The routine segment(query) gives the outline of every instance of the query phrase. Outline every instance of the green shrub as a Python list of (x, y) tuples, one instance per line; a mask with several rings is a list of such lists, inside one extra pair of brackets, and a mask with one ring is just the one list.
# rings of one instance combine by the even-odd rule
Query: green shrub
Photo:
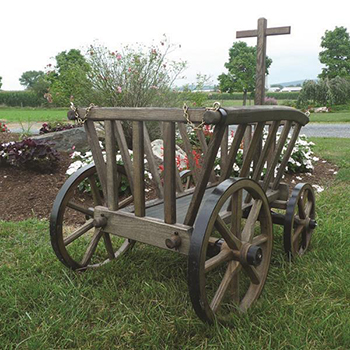
[[(242, 100), (243, 98), (243, 92), (239, 93), (231, 93), (233, 94), (225, 93), (211, 93), (208, 95), (208, 99), (211, 100)], [(297, 100), (299, 95), (299, 92), (268, 92), (270, 93), (266, 93), (266, 97), (270, 98), (274, 98), (277, 100)]]
[(43, 105), (46, 101), (42, 96), (42, 98), (38, 96), (35, 92), (31, 91), (1, 91), (0, 94), (0, 105), (5, 105), (11, 107), (38, 107)]

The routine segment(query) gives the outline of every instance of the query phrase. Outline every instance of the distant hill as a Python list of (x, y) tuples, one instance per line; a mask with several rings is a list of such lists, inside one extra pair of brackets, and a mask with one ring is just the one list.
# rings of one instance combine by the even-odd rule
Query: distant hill
[(271, 84), (271, 86), (278, 85), (280, 85), (284, 87), (293, 86), (302, 86), (302, 84), (303, 84), (305, 80), (316, 80), (315, 81), (318, 79), (304, 79), (304, 80), (300, 80), (288, 82), (278, 83)]

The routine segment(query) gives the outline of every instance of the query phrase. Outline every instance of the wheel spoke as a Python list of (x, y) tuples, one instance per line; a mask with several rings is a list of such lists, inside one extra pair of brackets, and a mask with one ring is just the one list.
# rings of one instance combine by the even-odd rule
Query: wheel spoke
[(91, 217), (93, 217), (94, 213), (93, 209), (84, 207), (80, 204), (70, 201), (67, 203), (67, 207), (68, 207), (82, 213)]
[(250, 279), (252, 283), (257, 285), (258, 284), (260, 283), (260, 279), (259, 274), (255, 267), (250, 265), (246, 265), (242, 267), (244, 268), (243, 269), (247, 275)]
[(304, 210), (304, 205), (302, 197), (301, 196), (298, 200), (298, 211), (300, 219), (305, 219), (306, 217), (305, 208)]
[(113, 248), (110, 236), (108, 233), (103, 233), (104, 242), (108, 255), (108, 256), (111, 261), (115, 257)]
[(84, 266), (88, 264), (92, 257), (96, 249), (100, 239), (103, 234), (103, 232), (101, 228), (97, 228), (99, 229), (96, 229), (91, 241), (87, 249), (81, 262), (81, 265)]
[(306, 217), (310, 217), (311, 213), (311, 212), (313, 205), (312, 201), (308, 201), (305, 206), (305, 211)]
[(293, 245), (297, 242), (298, 242), (299, 237), (302, 232), (304, 228), (304, 225), (301, 225), (297, 227), (294, 232), (292, 239), (292, 243)]
[(233, 278), (239, 271), (241, 267), (241, 266), (238, 262), (234, 261), (233, 261), (229, 263), (224, 276), (213, 298), (210, 306), (214, 313), (217, 311), (228, 289)]
[(254, 227), (259, 215), (262, 205), (262, 200), (255, 200), (253, 204), (247, 219), (246, 222), (245, 226), (242, 233), (242, 241), (247, 242), (251, 242), (253, 238), (254, 231)]
[(215, 222), (215, 227), (219, 232), (225, 240), (228, 245), (231, 249), (238, 250), (242, 247), (242, 243), (238, 238), (234, 236), (225, 223), (222, 218), (218, 215)]
[(70, 235), (63, 240), (65, 246), (69, 245), (71, 243), (78, 238), (90, 230), (93, 226), (93, 219), (90, 219), (83, 225), (78, 229), (75, 231)]
[(241, 239), (241, 229), (242, 209), (242, 190), (241, 190), (234, 193), (231, 198), (231, 213), (232, 211), (231, 220), (231, 231), (236, 238)]
[(227, 261), (232, 260), (233, 256), (233, 252), (229, 249), (224, 249), (220, 251), (220, 253), (213, 257), (209, 259), (205, 262), (205, 273), (206, 273), (221, 265), (222, 264)]
[(261, 234), (253, 238), (252, 243), (253, 245), (257, 245), (259, 246), (267, 242), (268, 240), (268, 239), (267, 235)]

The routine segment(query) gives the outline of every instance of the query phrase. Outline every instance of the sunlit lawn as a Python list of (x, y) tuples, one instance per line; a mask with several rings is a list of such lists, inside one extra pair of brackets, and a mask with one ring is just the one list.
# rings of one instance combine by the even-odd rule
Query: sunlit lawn
[(349, 233), (350, 221), (350, 140), (328, 139), (313, 139), (319, 156), (340, 165), (337, 181), (317, 196), (317, 219), (319, 225), (313, 236), (311, 249), (307, 255), (291, 264), (286, 261), (282, 248), (281, 229), (275, 229), (275, 245), (268, 279), (261, 297), (246, 315), (234, 315), (227, 325), (208, 326), (199, 321), (192, 309), (187, 289), (187, 260), (182, 256), (138, 243), (131, 253), (119, 260), (92, 271), (77, 273), (70, 271), (57, 260), (50, 245), (47, 221), (30, 220), (19, 223), (0, 222), (0, 349), (206, 349), (348, 349), (350, 342), (350, 237)]

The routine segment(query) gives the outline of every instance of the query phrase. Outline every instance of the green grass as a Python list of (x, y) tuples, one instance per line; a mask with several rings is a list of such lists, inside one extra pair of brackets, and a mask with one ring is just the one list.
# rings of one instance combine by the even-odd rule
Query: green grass
[(310, 122), (321, 123), (349, 123), (350, 121), (350, 110), (348, 111), (337, 112), (331, 113), (312, 113), (310, 116)]
[(52, 109), (30, 108), (0, 108), (0, 120), (4, 120), (8, 123), (29, 122), (39, 122), (62, 121), (67, 121), (67, 114), (68, 108), (64, 109)]
[(188, 294), (186, 280), (187, 262), (185, 257), (138, 243), (129, 255), (96, 270), (83, 273), (74, 273), (63, 266), (54, 255), (49, 242), (48, 222), (33, 220), (17, 223), (0, 222), (0, 329), (1, 349), (212, 349), (348, 349), (350, 342), (350, 320), (349, 313), (350, 291), (350, 237), (349, 233), (350, 219), (350, 153), (350, 140), (326, 139), (313, 139), (319, 156), (337, 163), (341, 168), (335, 183), (317, 196), (317, 212), (319, 225), (313, 237), (311, 249), (307, 255), (291, 264), (287, 263), (283, 255), (281, 230), (275, 230), (275, 243), (269, 275), (262, 295), (247, 314), (233, 316), (229, 324), (209, 326), (201, 323), (193, 311)]

